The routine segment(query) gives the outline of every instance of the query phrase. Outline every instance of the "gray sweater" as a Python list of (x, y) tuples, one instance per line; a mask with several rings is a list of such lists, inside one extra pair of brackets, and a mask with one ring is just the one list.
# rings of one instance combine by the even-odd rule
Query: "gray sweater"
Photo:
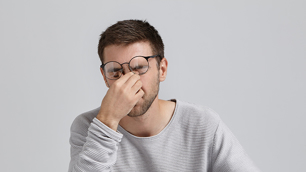
[(80, 115), (75, 119), (71, 127), (71, 135), (70, 139), (71, 149), (71, 161), (69, 167), (69, 172), (92, 172), (113, 171), (136, 172), (202, 172), (206, 171), (211, 172), (255, 172), (259, 171), (247, 155), (237, 140), (213, 110), (207, 107), (203, 107), (177, 100), (174, 113), (168, 125), (157, 135), (150, 137), (137, 137), (131, 134), (119, 126), (117, 132), (111, 129), (95, 118), (100, 109), (98, 108)]

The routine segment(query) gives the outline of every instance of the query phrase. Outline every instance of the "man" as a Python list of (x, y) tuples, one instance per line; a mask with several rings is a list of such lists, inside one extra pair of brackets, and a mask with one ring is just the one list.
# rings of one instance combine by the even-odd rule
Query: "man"
[(125, 20), (112, 25), (102, 34), (99, 42), (98, 51), (102, 64), (100, 69), (106, 85), (109, 89), (103, 99), (100, 107), (80, 115), (74, 121), (71, 127), (71, 135), (70, 139), (71, 149), (71, 161), (69, 167), (69, 172), (127, 171), (154, 171), (178, 172), (183, 171), (205, 171), (218, 172), (224, 171), (237, 172), (258, 171), (246, 154), (239, 143), (229, 130), (222, 122), (217, 114), (208, 107), (202, 107), (177, 100), (166, 101), (158, 99), (159, 83), (165, 80), (167, 72), (168, 63), (164, 55), (164, 46), (161, 38), (155, 28), (145, 21), (135, 20)]

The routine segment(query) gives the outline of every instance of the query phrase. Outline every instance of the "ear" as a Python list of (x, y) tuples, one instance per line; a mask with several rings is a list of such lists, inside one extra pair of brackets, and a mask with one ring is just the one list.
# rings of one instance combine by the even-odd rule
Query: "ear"
[(109, 88), (109, 84), (106, 77), (102, 68), (100, 66), (100, 70), (104, 80), (107, 87)]
[(160, 82), (164, 81), (166, 79), (168, 64), (168, 62), (166, 58), (163, 58), (160, 62), (160, 67), (159, 71), (160, 69), (159, 74), (160, 75), (159, 78)]

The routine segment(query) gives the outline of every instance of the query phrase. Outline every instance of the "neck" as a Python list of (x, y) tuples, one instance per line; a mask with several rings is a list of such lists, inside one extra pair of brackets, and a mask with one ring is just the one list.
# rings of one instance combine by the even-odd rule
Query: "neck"
[(156, 97), (151, 106), (146, 113), (140, 116), (136, 117), (131, 117), (127, 116), (123, 118), (122, 119), (119, 124), (120, 126), (130, 133), (136, 136), (141, 137), (148, 137), (156, 135), (162, 131), (166, 126), (170, 120), (172, 116), (174, 108), (170, 106), (170, 105), (175, 103), (167, 101), (161, 100), (160, 100)]

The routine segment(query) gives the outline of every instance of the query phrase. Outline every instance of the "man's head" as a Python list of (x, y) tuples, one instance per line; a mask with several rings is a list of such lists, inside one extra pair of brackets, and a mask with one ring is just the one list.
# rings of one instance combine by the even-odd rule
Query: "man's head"
[[(102, 34), (99, 42), (98, 51), (102, 64), (112, 63), (114, 61), (119, 64), (122, 64), (123, 70), (123, 74), (129, 73), (128, 64), (134, 56), (154, 56), (154, 58), (147, 59), (149, 66), (148, 70), (142, 75), (140, 75), (140, 80), (142, 84), (141, 90), (145, 93), (143, 96), (129, 113), (129, 116), (134, 117), (142, 115), (149, 109), (154, 101), (158, 99), (159, 82), (164, 81), (167, 73), (167, 61), (164, 57), (164, 47), (161, 38), (156, 30), (146, 21), (132, 20), (128, 20), (124, 21), (121, 21), (111, 26), (104, 32)], [(101, 72), (108, 87), (111, 87), (117, 79), (114, 80), (105, 76), (107, 75), (104, 73), (109, 71), (101, 68)], [(115, 69), (110, 71), (116, 71)]]
[(109, 46), (110, 45), (125, 45), (125, 46), (136, 42), (140, 42), (147, 41), (149, 42), (153, 52), (151, 53), (161, 56), (156, 58), (158, 66), (161, 60), (164, 56), (164, 45), (162, 40), (157, 30), (146, 21), (136, 20), (123, 20), (125, 21), (120, 21), (113, 25), (107, 28), (100, 36), (101, 36), (99, 42), (98, 48), (98, 52), (102, 65), (104, 62), (104, 55), (105, 57), (104, 51), (105, 47)]

